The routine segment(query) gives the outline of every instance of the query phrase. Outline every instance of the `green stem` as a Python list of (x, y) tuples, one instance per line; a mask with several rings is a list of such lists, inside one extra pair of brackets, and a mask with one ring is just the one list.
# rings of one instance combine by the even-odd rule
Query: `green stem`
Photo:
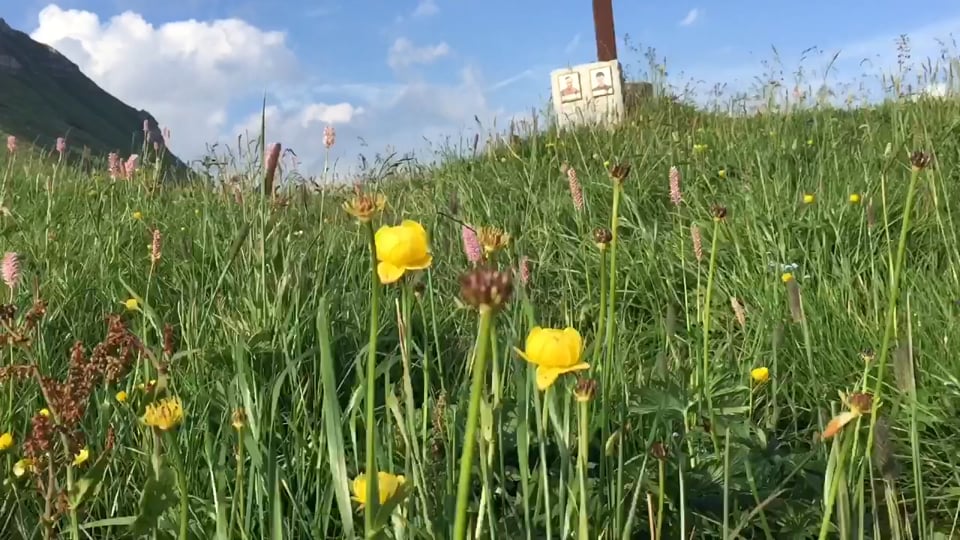
[[(890, 342), (892, 338), (896, 321), (897, 304), (900, 290), (900, 282), (902, 275), (905, 257), (905, 252), (920, 171), (918, 167), (913, 166), (903, 213), (903, 218), (898, 245), (894, 270), (890, 285), (889, 301), (886, 316), (886, 323), (877, 362), (877, 374), (874, 391), (874, 403), (879, 403), (882, 394), (884, 373), (889, 353)], [(864, 470), (870, 467), (874, 442), (877, 414), (871, 414), (866, 447), (865, 465), (860, 472), (860, 485), (862, 486), (864, 478)], [(861, 505), (860, 511), (862, 516), (864, 509)]]
[(367, 491), (366, 495), (367, 507), (364, 513), (365, 536), (369, 537), (374, 532), (377, 504), (379, 500), (378, 485), (378, 476), (376, 466), (376, 423), (374, 411), (376, 368), (379, 304), (379, 278), (376, 270), (377, 264), (375, 237), (372, 224), (368, 222), (364, 225), (367, 228), (371, 261), (370, 328), (367, 363), (366, 368), (366, 396), (365, 400), (366, 426), (366, 447), (365, 445)]
[(609, 291), (607, 301), (607, 312), (605, 332), (606, 361), (604, 364), (611, 362), (614, 357), (613, 344), (615, 323), (614, 325), (616, 290), (617, 249), (618, 241), (618, 233), (619, 209), (622, 187), (619, 183), (615, 181), (612, 207), (610, 253), (609, 282)]
[(589, 527), (588, 496), (586, 476), (588, 457), (589, 411), (589, 400), (584, 400), (579, 403), (579, 423), (578, 446), (578, 476), (580, 495), (579, 520), (579, 525), (578, 536), (579, 540), (589, 540)]
[(179, 528), (179, 540), (188, 540), (189, 506), (189, 497), (186, 477), (182, 457), (174, 434), (166, 430), (163, 434), (167, 447), (168, 453), (177, 472), (177, 480), (180, 497)]
[(709, 346), (711, 305), (714, 279), (716, 271), (716, 260), (720, 221), (715, 218), (712, 239), (707, 282), (704, 301), (702, 326), (703, 331), (702, 368), (700, 390), (706, 397), (711, 424), (710, 432), (715, 451), (719, 453), (719, 442), (715, 431), (716, 425), (712, 401), (712, 393), (709, 388), (709, 381), (710, 351)]
[(460, 469), (458, 481), (456, 514), (453, 539), (462, 540), (466, 538), (467, 522), (467, 511), (474, 454), (476, 443), (476, 432), (482, 395), (488, 348), (489, 348), (491, 323), (493, 316), (492, 310), (488, 308), (482, 308), (480, 314), (477, 347), (470, 397), (465, 434), (460, 463)]

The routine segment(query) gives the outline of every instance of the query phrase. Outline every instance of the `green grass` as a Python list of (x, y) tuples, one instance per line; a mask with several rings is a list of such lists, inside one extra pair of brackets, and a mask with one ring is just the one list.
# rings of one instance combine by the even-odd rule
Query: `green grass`
[[(744, 537), (948, 538), (957, 534), (960, 367), (954, 349), (960, 337), (957, 225), (960, 102), (923, 100), (844, 112), (825, 109), (731, 119), (652, 101), (615, 131), (531, 134), (512, 146), (500, 146), (474, 159), (450, 159), (423, 178), (370, 181), (364, 189), (385, 193), (389, 205), (371, 226), (416, 219), (429, 231), (433, 265), (401, 285), (380, 286), (376, 348), (369, 347), (371, 267), (368, 231), (341, 209), (349, 190), (284, 191), (285, 204), (188, 185), (153, 190), (151, 181), (117, 182), (51, 167), (27, 154), (3, 157), (2, 250), (20, 253), (23, 277), (12, 297), (20, 318), (41, 297), (47, 309), (26, 347), (4, 346), (2, 365), (30, 365), (57, 379), (66, 378), (73, 343), (81, 341), (89, 354), (106, 333), (105, 315), (118, 314), (142, 345), (118, 384), (96, 383), (78, 426), (92, 457), (79, 467), (67, 467), (62, 440), (52, 435), (57, 491), (39, 492), (36, 475), (12, 475), (45, 401), (35, 380), (6, 376), (0, 387), (0, 432), (11, 431), (16, 443), (0, 454), (0, 528), (7, 537), (126, 538), (134, 526), (163, 538), (340, 538), (376, 524), (391, 538), (451, 538), (459, 510), (470, 538), (647, 538), (659, 526), (662, 538)], [(460, 276), (470, 267), (462, 250), (460, 221), (503, 228), (512, 236), (493, 264), (511, 275), (523, 256), (532, 260), (530, 283), (514, 282), (512, 296), (477, 337), (482, 317), (460, 299)], [(546, 393), (536, 391), (533, 368), (514, 352), (536, 325), (580, 330), (591, 370), (562, 376)], [(373, 395), (377, 468), (406, 477), (406, 487), (383, 508), (361, 510), (351, 499), (352, 479), (366, 469), (367, 395)], [(879, 365), (886, 364), (879, 407), (824, 443), (818, 435), (843, 408), (838, 392), (876, 391)], [(151, 431), (138, 420), (146, 404), (163, 395), (180, 396), (186, 417), (175, 431)], [(456, 507), (470, 401), (477, 435), (465, 506)], [(68, 482), (84, 499), (75, 512), (62, 512), (49, 530), (40, 519)], [(575, 168), (584, 191), (585, 211), (574, 210), (562, 164)], [(607, 170), (616, 164), (630, 165), (611, 224), (615, 186)], [(682, 172), (682, 205), (671, 205), (667, 177), (671, 165)], [(580, 376), (599, 382), (589, 404), (576, 403), (573, 392)], [(601, 255), (592, 238), (595, 227), (615, 228), (617, 240)], [(934, 153), (937, 162), (911, 179), (911, 152)], [(898, 301), (889, 309), (902, 229), (906, 227)], [(162, 232), (162, 256), (154, 267), (148, 248), (154, 228)], [(702, 261), (692, 249), (691, 226), (702, 231)], [(768, 366), (769, 382), (752, 384), (750, 370)], [(738, 323), (730, 298), (745, 306), (745, 325)], [(140, 309), (128, 312), (121, 302), (138, 297)], [(903, 213), (912, 184), (914, 213)], [(240, 408), (243, 430), (230, 426)], [(113, 398), (120, 389), (131, 397), (123, 404)], [(727, 208), (725, 218), (715, 222), (716, 206)], [(796, 280), (784, 284), (785, 264)], [(474, 379), (471, 366), (489, 368)]]

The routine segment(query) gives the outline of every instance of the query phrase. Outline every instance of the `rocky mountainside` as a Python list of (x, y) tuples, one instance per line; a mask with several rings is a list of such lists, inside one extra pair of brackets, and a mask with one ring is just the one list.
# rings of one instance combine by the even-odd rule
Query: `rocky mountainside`
[[(105, 157), (110, 152), (117, 152), (123, 157), (141, 151), (144, 140), (144, 126), (146, 120), (148, 145), (163, 144), (163, 136), (155, 118), (146, 111), (133, 108), (105, 91), (79, 70), (78, 66), (51, 47), (35, 41), (26, 34), (12, 28), (0, 17), (0, 133), (16, 136), (20, 142), (52, 149), (58, 136), (66, 137), (70, 151)], [(166, 151), (170, 166), (185, 167), (184, 163)]]

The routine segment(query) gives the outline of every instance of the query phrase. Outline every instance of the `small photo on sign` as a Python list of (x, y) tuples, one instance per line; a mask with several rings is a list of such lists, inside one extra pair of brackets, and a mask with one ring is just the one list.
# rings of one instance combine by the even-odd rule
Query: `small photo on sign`
[(566, 103), (576, 101), (582, 99), (582, 93), (579, 73), (574, 72), (558, 76), (558, 83), (560, 90), (560, 99), (562, 103)]
[(610, 66), (601, 67), (590, 71), (590, 84), (592, 96), (597, 97), (612, 95), (614, 91), (612, 77), (612, 71)]

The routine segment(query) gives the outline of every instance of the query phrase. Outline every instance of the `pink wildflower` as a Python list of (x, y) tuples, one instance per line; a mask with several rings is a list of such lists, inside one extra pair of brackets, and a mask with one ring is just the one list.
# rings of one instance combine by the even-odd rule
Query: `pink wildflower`
[(171, 136), (171, 132), (169, 128), (168, 127), (164, 127), (161, 134), (162, 134), (163, 140), (165, 145), (169, 145), (169, 143)]
[(681, 173), (675, 166), (671, 166), (669, 173), (669, 186), (671, 202), (676, 206), (680, 205), (682, 201), (682, 196), (680, 183), (681, 181)]
[(483, 251), (479, 239), (475, 230), (467, 225), (462, 225), (462, 234), (463, 248), (469, 262), (473, 264), (477, 264), (481, 262), (483, 258)]
[(152, 234), (151, 253), (151, 260), (152, 264), (158, 263), (161, 258), (162, 237), (159, 229), (154, 229)]
[(56, 151), (62, 156), (66, 149), (66, 139), (63, 137), (58, 137), (56, 141)]
[(522, 256), (519, 263), (519, 278), (522, 285), (526, 286), (529, 282), (530, 276), (530, 272), (529, 257), (526, 256)]
[(584, 201), (581, 184), (580, 183), (575, 169), (571, 167), (567, 171), (568, 180), (569, 184), (569, 188), (575, 209), (579, 212), (582, 212), (584, 208)]
[(324, 130), (323, 142), (325, 147), (329, 150), (335, 143), (336, 135), (335, 128), (331, 125), (327, 125)]
[(0, 273), (2, 276), (3, 281), (10, 289), (14, 289), (18, 285), (20, 278), (20, 267), (17, 253), (13, 252), (6, 252), (0, 264)]
[(17, 138), (13, 135), (9, 135), (7, 138), (7, 146), (8, 152), (13, 153), (17, 150)]
[(693, 250), (697, 261), (701, 262), (703, 258), (703, 254), (702, 239), (699, 227), (692, 225), (691, 228), (691, 234), (693, 245)]
[(108, 172), (111, 178), (115, 180), (119, 176), (122, 174), (119, 158), (119, 155), (115, 152), (110, 152), (108, 155)]
[(144, 118), (142, 128), (144, 133), (146, 134), (150, 132), (149, 120)]
[(126, 179), (131, 179), (134, 175), (138, 167), (138, 161), (139, 157), (137, 154), (133, 154), (128, 157), (127, 161), (123, 164), (123, 172)]

